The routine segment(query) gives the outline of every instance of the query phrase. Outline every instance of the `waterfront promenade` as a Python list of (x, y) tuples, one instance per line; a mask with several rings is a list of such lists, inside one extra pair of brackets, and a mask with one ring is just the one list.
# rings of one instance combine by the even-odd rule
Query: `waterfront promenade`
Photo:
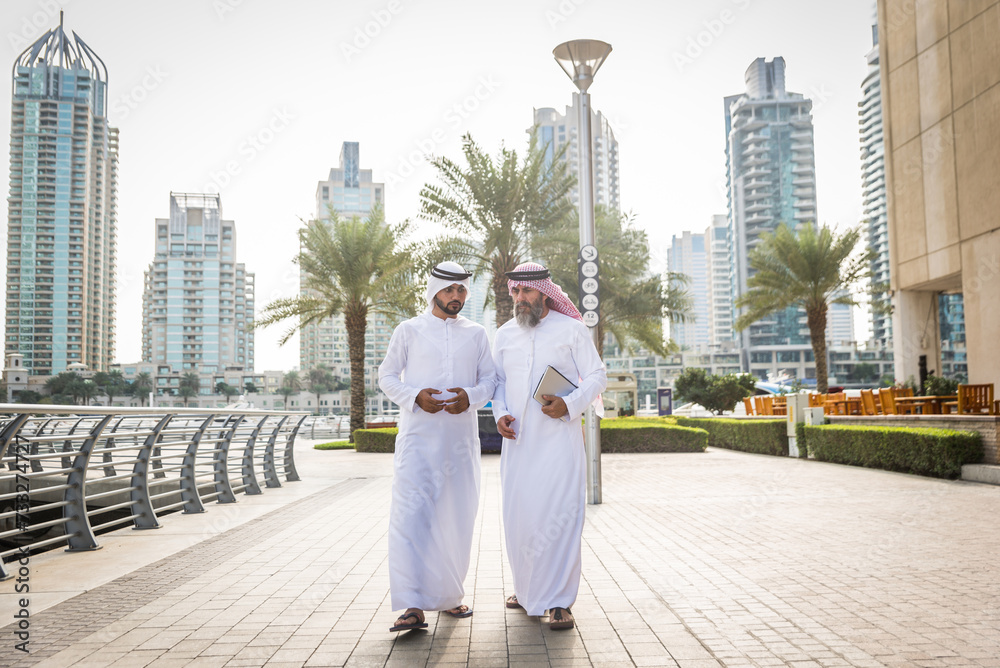
[[(59, 551), (33, 557), (30, 566), (30, 654), (18, 653), (11, 624), (0, 632), (0, 666), (508, 666), (916, 666), (1000, 666), (1000, 487), (960, 481), (944, 481), (823, 463), (712, 450), (700, 454), (604, 455), (604, 504), (587, 508), (581, 592), (573, 611), (579, 626), (571, 631), (549, 631), (544, 620), (503, 608), (503, 598), (514, 591), (502, 546), (498, 455), (484, 456), (482, 495), (466, 592), (475, 616), (459, 620), (429, 612), (427, 630), (391, 635), (386, 554), (391, 455), (312, 451), (310, 441), (300, 441), (295, 453), (302, 480), (226, 506), (211, 504), (205, 514), (165, 516), (162, 530), (123, 530), (100, 537), (101, 551), (71, 554)], [(18, 608), (13, 580), (0, 583), (0, 611), (6, 624)]]

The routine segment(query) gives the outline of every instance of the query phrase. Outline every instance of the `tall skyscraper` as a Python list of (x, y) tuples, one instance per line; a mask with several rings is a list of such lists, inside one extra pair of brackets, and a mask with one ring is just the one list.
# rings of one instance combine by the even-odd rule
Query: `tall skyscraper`
[(671, 323), (670, 328), (670, 336), (673, 341), (684, 348), (693, 351), (706, 351), (711, 342), (710, 313), (710, 279), (706, 247), (706, 235), (685, 231), (679, 236), (673, 235), (667, 258), (669, 272), (686, 275), (687, 281), (684, 287), (692, 299), (692, 321), (683, 323)]
[(711, 224), (705, 233), (706, 246), (707, 270), (709, 285), (709, 342), (713, 348), (733, 343), (733, 309), (731, 293), (730, 273), (731, 263), (729, 257), (728, 226), (727, 215), (713, 215)]
[(254, 368), (254, 274), (246, 271), (244, 264), (236, 261), (236, 231), (234, 221), (222, 220), (221, 197), (217, 194), (170, 193), (170, 219), (155, 219), (156, 250), (153, 262), (144, 274), (142, 355), (144, 362), (166, 364), (183, 372), (222, 373), (227, 366), (239, 366), (252, 373)]
[[(592, 110), (591, 128), (592, 140), (592, 157), (594, 181), (594, 204), (615, 211), (620, 211), (618, 143), (607, 120), (601, 112)], [(538, 128), (538, 146), (547, 146), (547, 160), (552, 160), (557, 152), (568, 143), (565, 155), (569, 172), (578, 177), (578, 117), (579, 93), (573, 93), (573, 106), (567, 106), (565, 115), (552, 108), (534, 109), (534, 123)], [(579, 192), (574, 188), (570, 195), (574, 203), (578, 204)]]
[(15, 59), (13, 73), (6, 304), (5, 354), (23, 354), (23, 367), (34, 376), (64, 372), (69, 364), (80, 363), (93, 370), (105, 370), (112, 361), (115, 339), (116, 210), (118, 155), (118, 130), (107, 125), (108, 71), (96, 53), (74, 32), (72, 38), (65, 34), (60, 13), (60, 25), (46, 33)]
[(871, 292), (872, 296), (871, 315), (873, 338), (876, 345), (882, 348), (892, 348), (892, 321), (889, 294), (889, 247), (885, 179), (883, 126), (882, 122), (881, 85), (877, 21), (873, 19), (872, 32), (873, 47), (867, 54), (868, 71), (862, 82), (862, 100), (858, 103), (861, 149), (863, 204), (868, 246), (874, 252), (871, 264), (872, 279)]
[[(811, 101), (800, 94), (785, 91), (785, 64), (783, 58), (777, 57), (770, 61), (758, 57), (745, 72), (746, 92), (724, 98), (725, 115), (730, 254), (732, 261), (731, 282), (734, 301), (746, 292), (749, 274), (748, 254), (759, 242), (760, 234), (773, 231), (781, 222), (797, 229), (802, 225), (815, 225), (817, 218)], [(797, 308), (790, 308), (753, 324), (739, 333), (744, 369), (748, 369), (751, 349), (780, 345), (808, 344), (809, 339), (803, 313)]]
[[(359, 142), (343, 142), (339, 167), (331, 169), (327, 180), (318, 182), (316, 192), (316, 220), (330, 220), (330, 207), (340, 216), (365, 218), (377, 206), (384, 206), (384, 184), (373, 181), (372, 170), (360, 168)], [(346, 329), (342, 315), (306, 326), (300, 334), (300, 366), (304, 374), (322, 363), (335, 375), (346, 380), (350, 374), (350, 363)], [(367, 388), (377, 392), (377, 369), (387, 350), (392, 328), (384, 316), (369, 312), (366, 337), (365, 382)]]

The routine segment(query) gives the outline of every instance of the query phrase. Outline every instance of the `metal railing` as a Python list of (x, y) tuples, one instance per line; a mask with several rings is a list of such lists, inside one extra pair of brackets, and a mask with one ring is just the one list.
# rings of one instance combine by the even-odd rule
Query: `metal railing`
[(12, 577), (5, 563), (65, 543), (69, 552), (99, 549), (96, 534), (131, 523), (135, 529), (159, 528), (158, 516), (181, 509), (185, 514), (204, 512), (206, 502), (235, 503), (239, 494), (260, 494), (263, 487), (281, 487), (281, 479), (299, 481), (292, 448), (300, 425), (308, 413), (233, 409), (125, 408), (0, 404), (0, 580)]

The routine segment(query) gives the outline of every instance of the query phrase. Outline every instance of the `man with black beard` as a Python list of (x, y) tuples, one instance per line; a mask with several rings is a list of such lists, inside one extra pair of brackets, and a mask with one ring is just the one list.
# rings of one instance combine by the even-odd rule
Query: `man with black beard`
[[(549, 628), (566, 629), (575, 626), (570, 607), (576, 599), (581, 575), (581, 544), (586, 497), (586, 468), (581, 417), (587, 406), (596, 400), (607, 384), (605, 367), (577, 308), (551, 279), (548, 270), (536, 263), (523, 263), (507, 274), (509, 291), (515, 302), (515, 318), (502, 326), (495, 336), (494, 359), (498, 382), (492, 406), (499, 433), (505, 438), (501, 458), (505, 542), (515, 591), (506, 601), (507, 608), (521, 608), (534, 617), (549, 611)], [(578, 386), (565, 396), (543, 395), (544, 405), (533, 398), (536, 387), (549, 366)]]
[(476, 409), (486, 404), (494, 392), (496, 380), (486, 328), (459, 315), (468, 294), (470, 274), (455, 262), (442, 262), (432, 269), (427, 288), (428, 311), (399, 325), (393, 332), (386, 357), (379, 368), (379, 386), (400, 408), (399, 433), (396, 437), (388, 552), (392, 609), (405, 609), (389, 631), (399, 631), (427, 627), (423, 611), (437, 610), (455, 617), (469, 617), (473, 611), (462, 603), (465, 577), (469, 566), (474, 524), (478, 506), (480, 478), (480, 447)]

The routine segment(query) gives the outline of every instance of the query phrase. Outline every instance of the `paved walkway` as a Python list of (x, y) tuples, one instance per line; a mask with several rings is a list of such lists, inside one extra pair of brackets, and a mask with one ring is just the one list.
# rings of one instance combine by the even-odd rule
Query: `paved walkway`
[[(484, 457), (482, 498), (466, 592), (476, 614), (469, 620), (428, 614), (429, 630), (391, 635), (386, 554), (391, 457), (342, 451), (317, 452), (302, 443), (296, 459), (305, 480), (196, 516), (170, 515), (159, 532), (122, 531), (101, 538), (104, 550), (87, 554), (48, 553), (32, 560), (31, 654), (14, 652), (13, 626), (0, 629), (0, 665), (25, 666), (539, 666), (1000, 666), (1000, 487), (929, 479), (821, 463), (713, 450), (700, 454), (604, 456), (604, 505), (587, 507), (581, 592), (574, 608), (578, 629), (549, 632), (543, 620), (503, 608), (503, 596), (513, 591), (501, 540), (499, 456)], [(0, 583), (3, 619), (11, 620), (13, 582)]]

